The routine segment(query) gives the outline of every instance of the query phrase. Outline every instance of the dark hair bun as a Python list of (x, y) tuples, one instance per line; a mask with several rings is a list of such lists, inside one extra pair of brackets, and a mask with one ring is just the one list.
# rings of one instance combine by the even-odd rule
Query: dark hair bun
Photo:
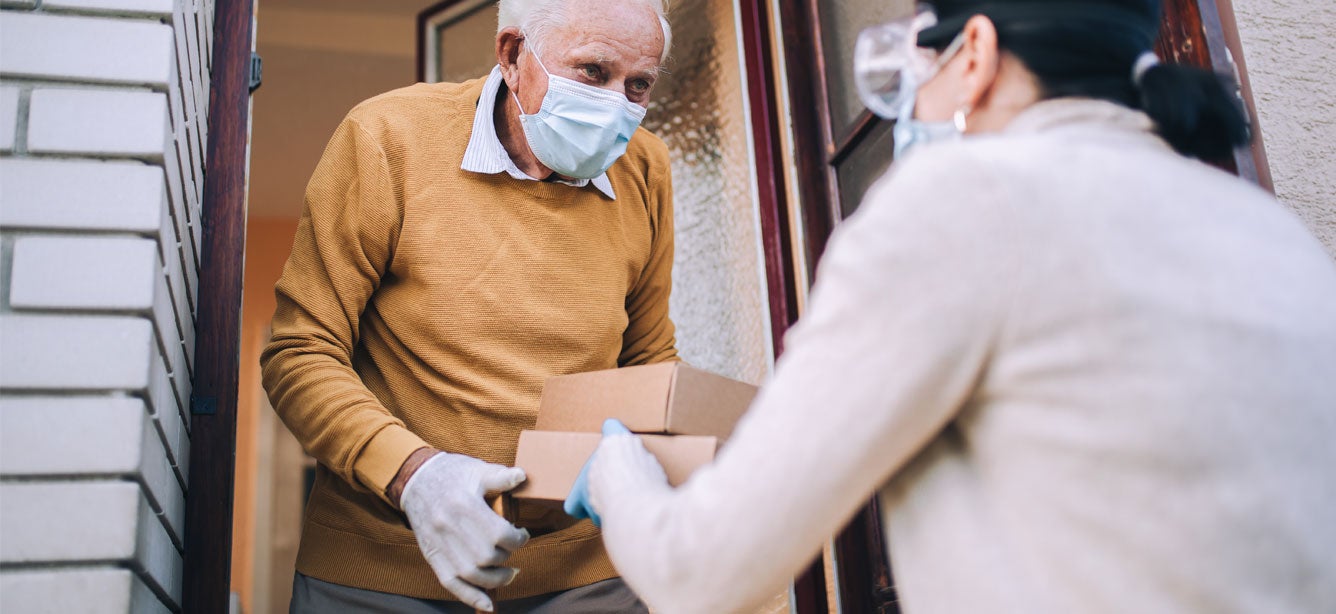
[(1142, 109), (1154, 120), (1162, 137), (1181, 153), (1203, 159), (1216, 160), (1227, 158), (1235, 147), (1248, 143), (1251, 139), (1250, 125), (1239, 99), (1226, 79), (1212, 72), (1181, 65), (1161, 64), (1150, 68), (1142, 77), (1140, 84)]

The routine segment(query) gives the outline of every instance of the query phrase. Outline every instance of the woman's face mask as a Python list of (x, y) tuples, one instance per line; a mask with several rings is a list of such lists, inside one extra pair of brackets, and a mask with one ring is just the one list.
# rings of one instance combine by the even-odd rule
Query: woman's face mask
[(591, 179), (603, 174), (625, 152), (630, 139), (646, 114), (646, 109), (630, 101), (622, 94), (584, 84), (550, 73), (532, 47), (527, 47), (547, 75), (548, 87), (539, 109), (534, 114), (526, 114), (516, 95), (515, 100), (520, 109), (520, 120), (530, 148), (541, 163), (558, 174), (572, 178)]
[(868, 28), (861, 33), (856, 44), (854, 64), (855, 80), (861, 99), (867, 107), (880, 117), (896, 120), (893, 130), (896, 159), (900, 158), (912, 148), (927, 143), (961, 139), (964, 128), (962, 121), (929, 122), (915, 119), (916, 98), (920, 87), (930, 81), (964, 44), (963, 32), (942, 52), (920, 47), (917, 43), (918, 33), (936, 24), (936, 14), (922, 8), (915, 16)]

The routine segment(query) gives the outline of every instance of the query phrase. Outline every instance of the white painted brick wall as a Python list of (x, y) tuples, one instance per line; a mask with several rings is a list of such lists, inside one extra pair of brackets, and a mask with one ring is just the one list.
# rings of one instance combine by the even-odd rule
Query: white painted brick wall
[(190, 448), (189, 417), (201, 235), (202, 164), (207, 140), (208, 73), (214, 0), (0, 0), (0, 297), (0, 564), (0, 612), (171, 612), (179, 610)]
[(78, 10), (82, 11), (129, 15), (142, 15), (166, 17), (171, 15), (173, 8), (173, 0), (43, 0), (43, 7), (47, 9)]
[(3, 86), (0, 89), (0, 152), (9, 152), (14, 149), (18, 118), (20, 91), (19, 87)]
[(132, 317), (99, 317), (7, 314), (0, 322), (0, 366), (0, 389), (39, 390), (142, 390), (148, 388), (151, 359), (158, 354), (152, 326), (147, 319)]
[(168, 614), (169, 610), (157, 598), (146, 585), (129, 570), (112, 568), (84, 568), (67, 570), (38, 570), (0, 573), (0, 611), (30, 614), (124, 614), (128, 612), (148, 614)]
[(147, 395), (153, 415), (160, 425), (171, 452), (171, 461), (185, 484), (185, 478), (188, 474), (189, 451), (190, 447), (188, 427), (188, 406), (178, 400), (168, 372), (161, 356), (156, 356), (150, 375), (150, 384)]
[(36, 13), (0, 12), (0, 30), (5, 33), (0, 39), (0, 75), (89, 82), (143, 84), (165, 87), (169, 81), (174, 34), (171, 26), (149, 21), (104, 19)]
[(89, 482), (12, 482), (0, 484), (0, 547), (0, 562), (11, 564), (35, 564), (68, 561), (122, 561), (143, 572), (147, 582), (170, 595), (174, 603), (179, 603), (182, 559), (136, 483), (123, 481)]
[(0, 161), (0, 227), (32, 229), (95, 230), (153, 233), (160, 231), (165, 219), (170, 223), (164, 174), (161, 168), (136, 162), (114, 162), (5, 158)]
[[(189, 373), (177, 317), (158, 259), (159, 253), (157, 242), (149, 239), (113, 237), (22, 237), (15, 241), (11, 275), (10, 305), (16, 309), (69, 309), (111, 311), (140, 311), (152, 317), (160, 345), (182, 396), (188, 396)], [(183, 324), (193, 329), (188, 318)]]
[(138, 310), (152, 310), (160, 276), (157, 271), (158, 253), (156, 242), (148, 239), (113, 237), (59, 237), (34, 236), (18, 238), (14, 246), (11, 276), (10, 305), (15, 308)]
[(166, 95), (154, 92), (43, 88), (34, 90), (31, 96), (28, 127), (28, 150), (33, 153), (136, 157), (162, 160), (171, 134), (168, 125)]
[(112, 477), (129, 476), (143, 481), (150, 501), (178, 545), (183, 544), (184, 504), (182, 484), (172, 469), (160, 434), (143, 400), (127, 397), (73, 398), (65, 397), (0, 399), (0, 474), (7, 478), (39, 476), (94, 475)]

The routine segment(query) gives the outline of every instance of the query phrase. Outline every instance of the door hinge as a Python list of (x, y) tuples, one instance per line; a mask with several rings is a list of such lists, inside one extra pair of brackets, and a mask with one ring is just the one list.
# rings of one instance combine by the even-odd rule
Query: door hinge
[(252, 51), (250, 63), (249, 86), (249, 92), (252, 93), (258, 89), (262, 83), (262, 57), (257, 53)]

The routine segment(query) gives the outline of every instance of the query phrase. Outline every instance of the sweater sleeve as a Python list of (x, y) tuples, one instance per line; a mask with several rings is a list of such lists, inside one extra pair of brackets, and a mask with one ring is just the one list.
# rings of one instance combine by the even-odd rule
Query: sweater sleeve
[(780, 591), (872, 494), (944, 429), (974, 392), (1009, 305), (1008, 279), (1014, 266), (1004, 217), (978, 179), (963, 183), (950, 163), (932, 164), (911, 158), (906, 168), (876, 185), (858, 214), (838, 230), (821, 265), (809, 310), (792, 332), (774, 374), (715, 461), (674, 491), (651, 472), (635, 470), (636, 465), (597, 455), (590, 473), (591, 497), (603, 520), (604, 541), (615, 565), (632, 588), (657, 612), (746, 612)]
[(389, 503), (384, 491), (410, 453), (428, 444), (405, 428), (365, 386), (351, 364), (362, 314), (391, 262), (403, 214), (384, 152), (378, 143), (351, 115), (337, 128), (306, 190), (306, 205), (295, 236), (292, 252), (275, 290), (277, 302), (271, 339), (261, 356), (264, 386), (276, 411), (307, 452), (351, 484), (373, 492)]
[(626, 299), (628, 325), (623, 337), (623, 347), (619, 359), (619, 366), (642, 365), (678, 359), (675, 341), (675, 327), (669, 315), (669, 299), (671, 291), (674, 254), (673, 193), (670, 163), (666, 147), (656, 137), (649, 161), (647, 176), (648, 195), (653, 235), (650, 256), (646, 266)]

